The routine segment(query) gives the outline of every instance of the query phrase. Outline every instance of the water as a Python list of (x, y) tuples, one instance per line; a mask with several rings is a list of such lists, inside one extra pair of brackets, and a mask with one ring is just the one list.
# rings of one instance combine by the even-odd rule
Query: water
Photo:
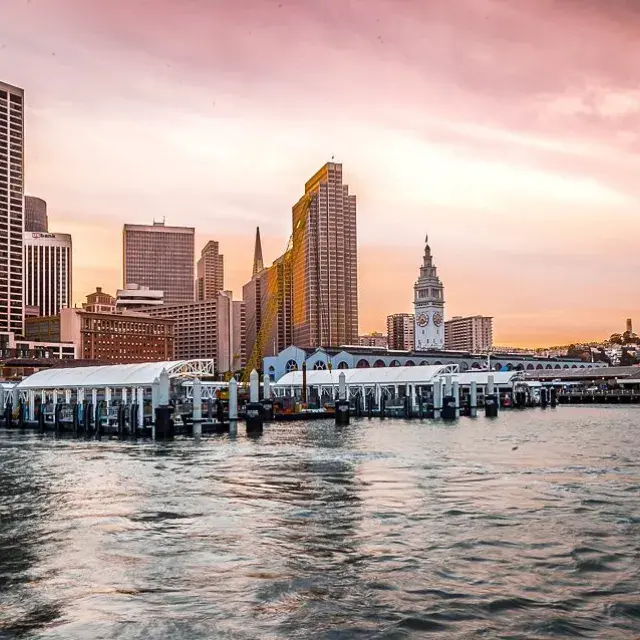
[(429, 633), (448, 638), (561, 637), (633, 638), (640, 633), (640, 409), (563, 407), (552, 411), (503, 412), (497, 421), (463, 419), (455, 425), (396, 421), (356, 421), (341, 429), (328, 422), (270, 425), (261, 439), (223, 436), (167, 444), (82, 441), (0, 431), (0, 638), (421, 638)]

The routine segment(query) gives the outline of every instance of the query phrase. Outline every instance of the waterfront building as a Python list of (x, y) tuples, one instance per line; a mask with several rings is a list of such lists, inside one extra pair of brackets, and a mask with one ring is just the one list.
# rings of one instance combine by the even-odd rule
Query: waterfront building
[(215, 299), (220, 292), (224, 290), (224, 257), (219, 252), (219, 243), (216, 241), (209, 241), (202, 250), (200, 258), (197, 263), (196, 299), (200, 301), (210, 299)]
[(24, 300), (25, 306), (37, 307), (40, 315), (56, 315), (62, 308), (72, 306), (72, 239), (70, 234), (27, 231), (23, 233), (24, 259)]
[(389, 349), (404, 350), (412, 350), (414, 347), (414, 342), (415, 318), (414, 314), (402, 313), (387, 316), (387, 340)]
[(445, 349), (450, 350), (461, 350), (479, 353), (491, 351), (493, 347), (493, 318), (479, 315), (465, 317), (455, 316), (450, 320), (445, 322)]
[(125, 224), (123, 230), (123, 286), (134, 283), (140, 286), (145, 286), (152, 290), (163, 291), (165, 304), (182, 304), (194, 301), (194, 246), (195, 230), (191, 227), (166, 226), (163, 222), (154, 222), (153, 225), (141, 225)]
[(381, 333), (377, 332), (372, 332), (372, 333), (364, 335), (359, 336), (358, 345), (368, 347), (381, 348), (386, 349), (388, 346), (388, 340), (387, 336)]
[(129, 284), (123, 289), (116, 290), (115, 308), (115, 312), (130, 311), (136, 311), (151, 306), (159, 306), (164, 304), (164, 295), (163, 291), (152, 290), (147, 287), (143, 287), (135, 284)]
[[(293, 208), (292, 219), (294, 232), (292, 281), (293, 321), (292, 335), (294, 342), (310, 346), (350, 344), (357, 343), (358, 335), (357, 242), (356, 227), (356, 197), (349, 194), (349, 188), (343, 181), (342, 164), (329, 162), (306, 182), (304, 195)], [(300, 223), (304, 226), (304, 233), (296, 235), (295, 230)]]
[(33, 232), (48, 233), (48, 225), (47, 204), (45, 200), (34, 196), (24, 195), (24, 232)]
[(22, 336), (24, 328), (23, 270), (24, 192), (24, 90), (0, 81), (0, 332), (11, 332)]
[(102, 291), (102, 287), (97, 287), (96, 291), (86, 296), (86, 301), (82, 306), (83, 310), (93, 313), (115, 313), (116, 307), (116, 299), (112, 296)]
[(443, 286), (437, 274), (437, 269), (434, 264), (427, 236), (425, 240), (425, 251), (419, 277), (414, 286), (415, 334), (415, 350), (443, 349), (445, 344), (444, 327), (444, 303)]
[(461, 351), (430, 350), (418, 351), (383, 350), (369, 347), (345, 346), (330, 348), (302, 348), (295, 346), (290, 346), (274, 356), (264, 357), (262, 369), (275, 380), (279, 380), (284, 374), (294, 370), (300, 370), (304, 361), (308, 371), (330, 369), (334, 371), (343, 369), (439, 365), (457, 364), (460, 372), (488, 368), (494, 371), (553, 371), (607, 366), (603, 363), (586, 363), (578, 358), (565, 357), (549, 358), (543, 356), (505, 353), (493, 354), (488, 358), (486, 354), (477, 354)]
[[(223, 373), (234, 370), (237, 360), (242, 360), (242, 345), (244, 338), (242, 334), (242, 323), (243, 305), (235, 305), (230, 290), (218, 294), (215, 298), (182, 304), (157, 306), (144, 309), (144, 313), (153, 318), (163, 318), (172, 319), (175, 323), (175, 358), (180, 359), (214, 359), (216, 372)], [(239, 314), (239, 319), (234, 317), (235, 312)], [(235, 334), (235, 330), (240, 330), (240, 335)]]

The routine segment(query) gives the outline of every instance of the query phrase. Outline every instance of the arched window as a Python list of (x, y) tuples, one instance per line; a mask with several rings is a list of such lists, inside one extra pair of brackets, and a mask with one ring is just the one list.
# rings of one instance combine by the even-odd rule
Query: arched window
[(544, 368), (542, 364), (540, 364), (540, 363), (536, 365), (536, 370), (542, 370)]
[(380, 360), (376, 360), (373, 366), (376, 368), (381, 368), (385, 366), (384, 361)]
[(289, 360), (286, 364), (286, 370), (288, 373), (293, 371), (297, 371), (298, 370), (298, 366), (295, 360)]
[(462, 361), (459, 366), (459, 370), (462, 371), (467, 371), (469, 370), (469, 366), (466, 362)]
[(528, 370), (532, 370), (534, 369), (534, 365), (530, 363), (530, 364), (527, 365), (526, 369)]
[(349, 368), (348, 364), (344, 361), (341, 361), (336, 368), (340, 370), (347, 369)]
[(554, 367), (554, 369), (559, 370), (557, 369), (561, 369), (561, 365), (560, 364), (556, 364)]
[(424, 360), (420, 362), (420, 366), (428, 366), (429, 364), (429, 362), (425, 360)]
[(356, 365), (356, 368), (370, 368), (370, 364), (368, 360), (364, 359), (362, 359), (358, 361)]
[(325, 362), (323, 361), (316, 361), (313, 366), (314, 371), (315, 370), (326, 370), (327, 366)]
[(523, 363), (519, 363), (516, 367), (516, 370), (519, 371), (520, 371), (524, 370), (524, 365)]
[(494, 366), (494, 370), (496, 371), (500, 371), (502, 368), (502, 364), (498, 362)]
[(434, 365), (442, 365), (442, 362), (440, 361), (435, 361)]
[(472, 369), (480, 369), (481, 367), (480, 363), (476, 362), (473, 362), (472, 365)]
[(390, 367), (398, 367), (400, 366), (400, 362), (397, 360), (392, 360), (390, 364)]
[(407, 360), (404, 366), (415, 366), (415, 364), (413, 360)]
[(545, 369), (549, 370), (552, 369), (552, 365), (551, 364), (547, 364), (545, 368)]

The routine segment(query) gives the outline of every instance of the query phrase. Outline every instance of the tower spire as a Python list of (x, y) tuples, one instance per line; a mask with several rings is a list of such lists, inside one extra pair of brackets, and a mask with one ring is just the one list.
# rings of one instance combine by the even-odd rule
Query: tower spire
[(253, 269), (253, 276), (257, 275), (260, 272), (264, 269), (263, 257), (262, 252), (261, 241), (259, 227), (256, 227), (256, 234), (254, 254)]

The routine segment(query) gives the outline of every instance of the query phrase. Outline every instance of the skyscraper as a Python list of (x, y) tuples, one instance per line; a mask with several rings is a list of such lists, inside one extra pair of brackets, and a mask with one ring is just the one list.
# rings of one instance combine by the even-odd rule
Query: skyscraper
[(224, 290), (224, 258), (219, 252), (219, 243), (216, 241), (209, 241), (202, 250), (200, 258), (197, 263), (196, 297), (198, 301), (216, 298), (220, 292)]
[(26, 232), (23, 234), (24, 242), (24, 305), (38, 307), (40, 316), (57, 315), (62, 308), (72, 306), (72, 239), (69, 234), (38, 232)]
[(46, 201), (40, 198), (31, 196), (24, 196), (24, 228), (25, 232), (48, 232), (48, 226), (47, 205)]
[(403, 313), (391, 315), (387, 317), (387, 334), (388, 348), (394, 350), (403, 350), (410, 351), (414, 349), (414, 332), (415, 318), (413, 314)]
[(414, 286), (415, 332), (415, 350), (443, 349), (445, 341), (444, 336), (444, 307), (443, 286), (437, 275), (437, 270), (434, 264), (427, 236), (425, 240), (425, 251), (419, 277)]
[(153, 225), (137, 225), (125, 224), (123, 230), (123, 281), (124, 287), (135, 284), (164, 292), (164, 304), (180, 304), (194, 301), (194, 242), (195, 232), (194, 228), (165, 226), (164, 222), (154, 222)]
[(24, 328), (23, 280), (23, 237), (24, 225), (23, 214), (24, 200), (23, 191), (24, 167), (24, 91), (19, 88), (0, 82), (0, 331), (10, 331), (22, 336)]
[[(301, 346), (337, 346), (357, 343), (358, 339), (357, 243), (356, 228), (356, 197), (349, 194), (348, 186), (342, 183), (342, 164), (329, 162), (318, 171), (305, 185), (305, 195), (293, 208), (292, 216), (294, 233), (293, 259), (293, 342)], [(304, 233), (299, 235), (295, 232), (299, 224), (304, 225)]]
[(261, 272), (264, 268), (264, 264), (262, 250), (260, 233), (259, 226), (256, 229), (256, 236), (255, 240), (254, 253), (253, 268), (252, 275), (254, 276)]

